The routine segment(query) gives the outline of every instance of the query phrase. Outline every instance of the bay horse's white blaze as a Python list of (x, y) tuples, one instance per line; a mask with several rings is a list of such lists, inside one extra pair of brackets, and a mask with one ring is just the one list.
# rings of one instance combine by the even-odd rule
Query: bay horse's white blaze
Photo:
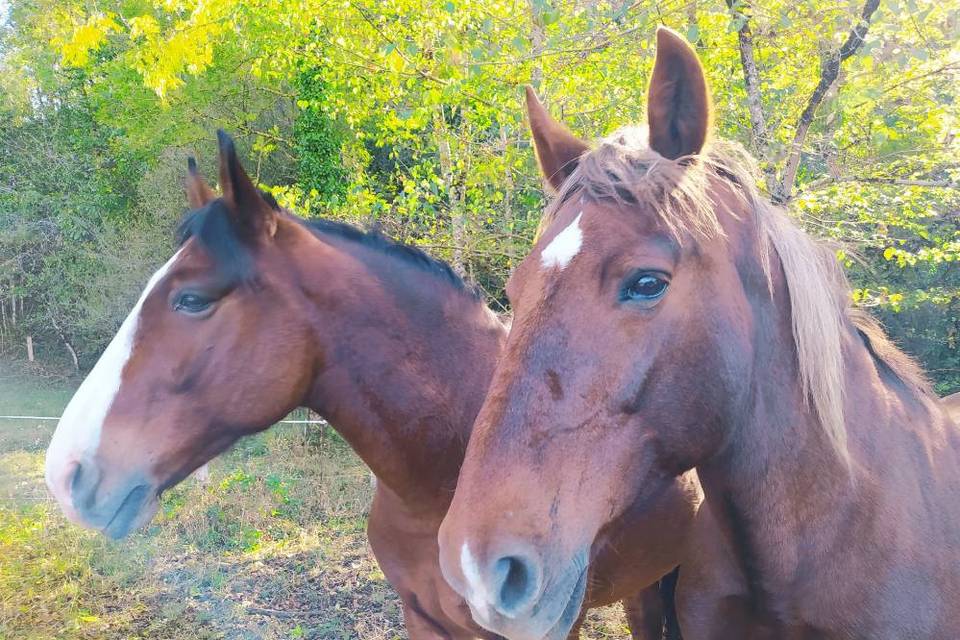
[(164, 277), (179, 255), (179, 250), (151, 277), (139, 299), (102, 355), (69, 402), (60, 419), (46, 454), (45, 473), (47, 485), (70, 519), (78, 521), (71, 500), (69, 478), (77, 462), (94, 455), (99, 445), (102, 426), (121, 384), (122, 372), (132, 352), (142, 306), (153, 287)]
[(548, 246), (544, 248), (541, 254), (541, 263), (546, 269), (556, 268), (563, 269), (579, 252), (582, 246), (583, 234), (579, 223), (582, 216), (582, 210), (577, 216), (564, 230), (557, 234)]

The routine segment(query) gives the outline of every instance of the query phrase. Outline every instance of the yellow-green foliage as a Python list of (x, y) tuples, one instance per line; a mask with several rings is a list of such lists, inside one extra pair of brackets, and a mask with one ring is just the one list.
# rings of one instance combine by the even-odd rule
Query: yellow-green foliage
[[(117, 312), (100, 301), (113, 275), (148, 273), (157, 257), (121, 248), (149, 236), (157, 253), (169, 251), (167, 219), (184, 208), (175, 176), (187, 151), (199, 154), (201, 167), (214, 176), (212, 130), (221, 126), (237, 134), (242, 152), (259, 181), (296, 210), (364, 223), (377, 221), (389, 232), (450, 260), (501, 304), (503, 279), (526, 253), (545, 200), (522, 116), (521, 85), (532, 82), (553, 112), (590, 139), (642, 118), (656, 26), (666, 24), (695, 42), (713, 89), (719, 134), (743, 142), (761, 163), (763, 185), (788, 199), (810, 231), (839, 240), (862, 303), (879, 307), (898, 336), (934, 370), (960, 369), (957, 348), (945, 346), (956, 327), (960, 151), (960, 4), (933, 0), (882, 0), (870, 17), (863, 44), (845, 59), (805, 130), (800, 121), (823, 74), (857, 25), (867, 1), (655, 2), (548, 0), (386, 0), (375, 2), (308, 0), (110, 0), (93, 5), (79, 0), (12, 0), (0, 61), (0, 118), (10, 142), (0, 146), (0, 182), (19, 184), (13, 192), (0, 191), (0, 291), (23, 290), (34, 300), (31, 314), (56, 345), (58, 325), (88, 359), (98, 351)], [(750, 34), (759, 90), (751, 98), (740, 58), (744, 26)], [(138, 181), (156, 182), (157, 175), (168, 176), (164, 202), (142, 196)], [(16, 252), (36, 254), (30, 261), (9, 260)], [(3, 237), (4, 215), (18, 233)], [(748, 108), (755, 98), (763, 127)], [(918, 314), (901, 321), (889, 310)], [(124, 302), (136, 295), (122, 282)]]

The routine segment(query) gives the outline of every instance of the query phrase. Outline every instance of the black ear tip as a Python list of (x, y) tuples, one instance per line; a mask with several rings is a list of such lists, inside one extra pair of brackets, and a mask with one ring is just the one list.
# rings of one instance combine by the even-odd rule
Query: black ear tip
[(260, 195), (267, 204), (273, 209), (277, 211), (281, 211), (281, 208), (275, 197), (270, 193), (263, 190), (259, 190)]
[(188, 170), (191, 174), (196, 175), (197, 171), (197, 166), (196, 159), (192, 156), (188, 156), (187, 160)]
[(221, 153), (225, 155), (235, 155), (235, 147), (233, 138), (222, 129), (218, 129), (217, 134), (218, 142)]

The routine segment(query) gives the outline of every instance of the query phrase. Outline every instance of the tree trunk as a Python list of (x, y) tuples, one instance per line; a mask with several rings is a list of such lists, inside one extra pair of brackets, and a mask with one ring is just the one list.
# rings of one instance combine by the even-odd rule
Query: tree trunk
[(750, 7), (749, 3), (736, 0), (727, 0), (727, 5), (735, 21), (740, 21), (741, 25), (738, 31), (738, 40), (741, 63), (744, 75), (744, 82), (751, 125), (751, 139), (758, 158), (764, 159), (766, 148), (766, 126), (762, 103), (762, 99), (759, 75), (754, 56), (754, 44), (753, 35), (750, 23)]
[(829, 52), (821, 62), (821, 72), (819, 81), (798, 121), (781, 177), (772, 191), (773, 202), (786, 203), (792, 197), (794, 184), (801, 160), (802, 148), (815, 115), (819, 107), (839, 76), (842, 63), (860, 49), (864, 42), (872, 16), (879, 6), (879, 0), (866, 0), (858, 20), (851, 30), (846, 40), (839, 50)]
[(75, 372), (79, 373), (80, 370), (78, 356), (75, 350), (72, 346), (68, 341), (64, 340), (64, 344), (69, 353), (71, 357)]
[(71, 357), (75, 371), (76, 373), (80, 370), (79, 365), (78, 356), (75, 350), (67, 338), (60, 325), (55, 320), (51, 319), (51, 322), (58, 335)]
[(453, 165), (450, 141), (450, 134), (441, 104), (439, 111), (434, 115), (434, 126), (438, 149), (441, 177), (445, 187), (447, 203), (451, 221), (452, 249), (451, 266), (461, 276), (465, 275), (464, 260), (464, 222), (453, 174)]
[(504, 229), (506, 233), (506, 238), (503, 249), (509, 262), (508, 269), (513, 269), (515, 265), (515, 251), (512, 226), (513, 220), (512, 202), (515, 185), (511, 167), (508, 156), (508, 139), (507, 130), (504, 126), (500, 131), (501, 135), (501, 153), (503, 158), (507, 159), (505, 166), (504, 194), (503, 209)]
[(31, 363), (35, 361), (34, 354), (33, 341), (32, 336), (27, 335), (26, 340), (26, 344), (28, 359)]
[(544, 51), (545, 41), (545, 29), (542, 18), (542, 13), (538, 5), (537, 0), (528, 0), (528, 7), (530, 16), (531, 26), (530, 42), (531, 46), (531, 54), (533, 61), (530, 82), (539, 92), (543, 79), (542, 55)]

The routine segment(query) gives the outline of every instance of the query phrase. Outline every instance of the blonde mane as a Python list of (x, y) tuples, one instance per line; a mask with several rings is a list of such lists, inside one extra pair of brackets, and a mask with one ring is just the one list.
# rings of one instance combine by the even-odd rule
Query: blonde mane
[(670, 161), (649, 148), (645, 127), (623, 127), (581, 157), (543, 216), (541, 231), (550, 224), (565, 201), (577, 193), (596, 200), (614, 200), (626, 206), (642, 206), (656, 215), (660, 224), (681, 244), (725, 236), (716, 212), (719, 204), (710, 194), (718, 176), (728, 184), (730, 192), (751, 214), (758, 236), (762, 263), (772, 294), (771, 251), (781, 263), (791, 307), (792, 329), (803, 393), (840, 458), (847, 459), (847, 436), (844, 417), (843, 339), (847, 321), (857, 328), (874, 358), (906, 384), (926, 394), (929, 388), (918, 367), (885, 337), (881, 329), (863, 319), (864, 314), (850, 309), (850, 286), (832, 251), (811, 238), (792, 221), (784, 210), (771, 204), (757, 189), (755, 162), (739, 144), (720, 140), (713, 141), (701, 155)]

